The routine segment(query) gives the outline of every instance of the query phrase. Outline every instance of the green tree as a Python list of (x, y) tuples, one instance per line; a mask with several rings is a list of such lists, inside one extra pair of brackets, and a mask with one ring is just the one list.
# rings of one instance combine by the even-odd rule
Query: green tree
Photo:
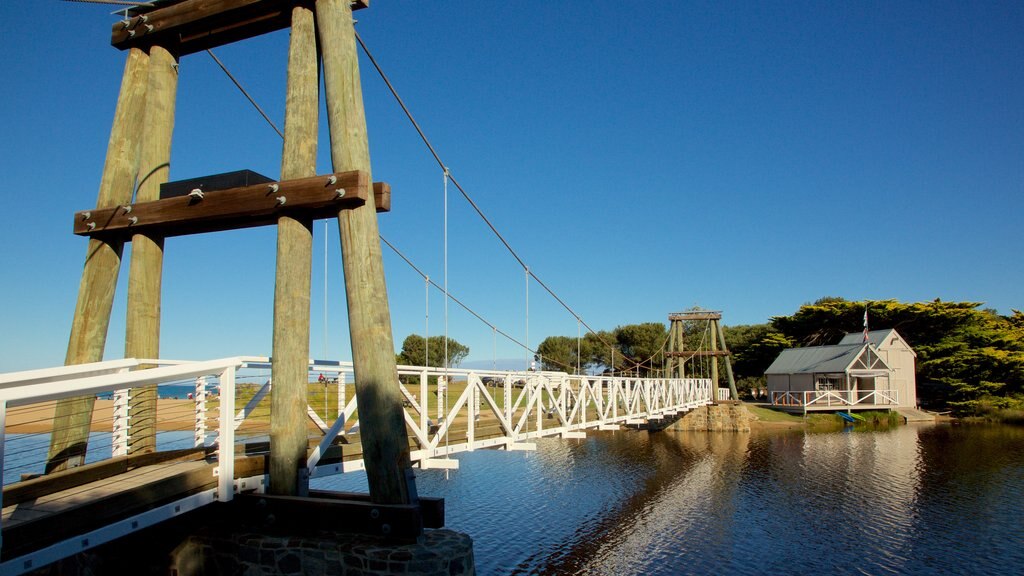
[[(427, 339), (417, 334), (410, 334), (403, 342), (401, 351), (396, 355), (397, 363), (406, 365), (417, 366), (444, 367), (445, 336), (432, 336)], [(468, 347), (451, 338), (447, 338), (448, 348), (448, 362), (447, 367), (451, 368), (458, 365), (469, 353)]]
[(792, 347), (792, 342), (784, 335), (776, 330), (769, 324), (758, 324), (754, 325), (723, 326), (723, 330), (731, 357), (734, 373), (737, 380), (747, 379), (752, 386), (756, 383), (749, 379), (758, 380), (757, 385), (763, 385), (764, 372), (771, 364), (782, 350)]
[[(574, 372), (576, 367), (577, 345), (576, 339), (565, 336), (551, 336), (544, 339), (537, 348), (537, 352), (541, 359), (541, 369), (557, 371)], [(584, 361), (583, 366), (587, 366)]]
[(664, 349), (667, 343), (668, 333), (665, 323), (649, 322), (622, 326), (615, 329), (615, 338), (620, 350), (627, 358), (623, 363), (627, 371), (639, 369), (641, 376), (652, 376), (664, 367)]

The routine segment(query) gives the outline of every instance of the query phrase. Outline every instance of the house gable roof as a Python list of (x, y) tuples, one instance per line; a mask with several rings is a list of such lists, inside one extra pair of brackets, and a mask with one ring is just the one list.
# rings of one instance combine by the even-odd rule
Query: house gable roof
[(765, 372), (766, 374), (823, 373), (843, 373), (859, 354), (863, 347), (861, 343), (854, 344), (784, 349), (773, 363)]
[[(895, 329), (888, 329), (876, 330), (868, 332), (868, 342), (877, 349), (887, 349), (886, 343), (891, 342), (891, 338), (898, 338), (916, 358), (916, 353)], [(862, 332), (847, 333), (840, 341), (838, 345), (862, 344), (864, 339)]]
[[(876, 370), (880, 368), (889, 369), (888, 365), (879, 357), (875, 348), (859, 342), (854, 344), (842, 344), (838, 345), (785, 349), (765, 372), (767, 374), (828, 373), (862, 372)], [(864, 356), (859, 368), (853, 365)]]

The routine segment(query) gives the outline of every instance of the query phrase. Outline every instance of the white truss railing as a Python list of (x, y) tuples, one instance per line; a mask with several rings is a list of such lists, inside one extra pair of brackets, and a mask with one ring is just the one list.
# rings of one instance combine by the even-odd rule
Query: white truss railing
[[(486, 448), (513, 450), (536, 449), (529, 441), (541, 437), (583, 438), (587, 429), (616, 429), (623, 425), (639, 425), (677, 415), (712, 402), (710, 379), (656, 379), (570, 375), (558, 372), (519, 372), (452, 369), (399, 366), (400, 389), (405, 401), (405, 418), (409, 433), (416, 446), (411, 452), (411, 459), (422, 468), (456, 468), (459, 462), (447, 458), (452, 454)], [(324, 467), (316, 466), (337, 434), (352, 434), (358, 431), (358, 421), (352, 417), (359, 407), (354, 396), (339, 410), (340, 416), (308, 459), (308, 472), (313, 476), (363, 469), (363, 461), (351, 461)], [(314, 370), (343, 373), (351, 369), (350, 364), (342, 363), (337, 366), (315, 366)]]
[[(218, 360), (186, 363), (128, 359), (82, 365), (0, 374), (0, 478), (4, 471), (6, 438), (6, 418), (9, 410), (69, 398), (112, 393), (114, 400), (114, 416), (112, 424), (112, 457), (122, 456), (127, 453), (128, 408), (129, 388), (174, 383), (209, 377), (217, 378), (220, 389), (219, 402), (221, 423), (234, 422), (235, 379), (237, 371), (247, 363), (238, 357)], [(213, 473), (218, 479), (216, 488), (188, 496), (84, 534), (73, 537), (14, 559), (0, 558), (0, 574), (19, 574), (104, 543), (214, 501), (227, 501), (232, 499), (238, 484), (248, 481), (260, 490), (265, 483), (262, 477), (234, 480), (234, 425), (219, 425), (217, 432), (216, 468)], [(46, 446), (42, 444), (40, 458), (46, 459)]]
[(889, 407), (898, 405), (898, 390), (822, 390), (818, 391), (778, 391), (772, 392), (771, 399), (773, 405), (781, 406), (802, 407), (857, 407), (880, 406)]

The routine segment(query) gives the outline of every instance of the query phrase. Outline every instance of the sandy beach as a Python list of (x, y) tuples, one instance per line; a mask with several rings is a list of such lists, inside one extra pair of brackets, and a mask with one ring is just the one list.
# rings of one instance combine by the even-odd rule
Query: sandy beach
[[(37, 433), (48, 432), (51, 428), (56, 402), (47, 402), (23, 407), (12, 408), (6, 412), (6, 433)], [(159, 399), (158, 404), (158, 429), (166, 431), (175, 430), (194, 430), (194, 416), (195, 404), (193, 400)], [(91, 430), (95, 432), (108, 432), (112, 431), (113, 413), (113, 401), (97, 399), (93, 410)]]

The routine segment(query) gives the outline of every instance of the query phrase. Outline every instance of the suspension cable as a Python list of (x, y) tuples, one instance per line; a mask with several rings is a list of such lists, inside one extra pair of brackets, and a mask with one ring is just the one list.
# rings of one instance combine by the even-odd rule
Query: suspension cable
[[(384, 71), (370, 51), (357, 31), (355, 37), (363, 51), (389, 90), (440, 167), (445, 170), (451, 182), (512, 256), (526, 272), (530, 276), (550, 295), (564, 308), (587, 328), (589, 332), (595, 334), (603, 343), (607, 344), (598, 332), (585, 322), (580, 315), (563, 300), (545, 283), (533, 273), (529, 269), (526, 263), (494, 225), (455, 177), (451, 175), (450, 170), (444, 162), (402, 99)], [(624, 354), (623, 358), (636, 365), (640, 364), (632, 358)]]
[(277, 133), (283, 139), (284, 135), (245, 89), (226, 67), (223, 63), (209, 48), (205, 50), (217, 64), (254, 107), (257, 111)]
[(119, 0), (62, 0), (66, 2), (84, 3), (99, 4), (132, 7), (152, 7), (156, 6), (152, 2)]
[[(531, 272), (526, 264), (499, 232), (446, 167), (432, 145), (359, 35), (355, 33), (356, 39), (371, 62), (395, 98), (439, 165), (445, 172), (445, 183), (449, 180), (455, 186), (511, 254), (524, 269), (527, 276), (527, 289), (530, 276), (581, 324), (604, 344), (612, 348), (614, 357), (614, 345), (608, 342), (539, 278)], [(501, 330), (447, 292), (447, 286), (441, 287), (431, 280), (402, 253), (381, 235), (380, 239), (428, 282), (446, 294), (446, 307), (449, 298), (461, 307), (510, 341), (523, 348), (529, 353), (534, 352), (528, 345), (528, 328), (527, 332), (527, 344), (523, 343)], [(273, 130), (283, 139), (284, 135), (224, 64), (211, 50), (207, 49), (208, 53)], [(622, 358), (635, 365), (640, 365), (635, 360), (620, 351)], [(572, 367), (557, 361), (552, 362), (568, 369)], [(132, 3), (132, 5), (144, 5), (141, 3)], [(67, 0), (71, 1), (87, 1), (85, 0)]]

